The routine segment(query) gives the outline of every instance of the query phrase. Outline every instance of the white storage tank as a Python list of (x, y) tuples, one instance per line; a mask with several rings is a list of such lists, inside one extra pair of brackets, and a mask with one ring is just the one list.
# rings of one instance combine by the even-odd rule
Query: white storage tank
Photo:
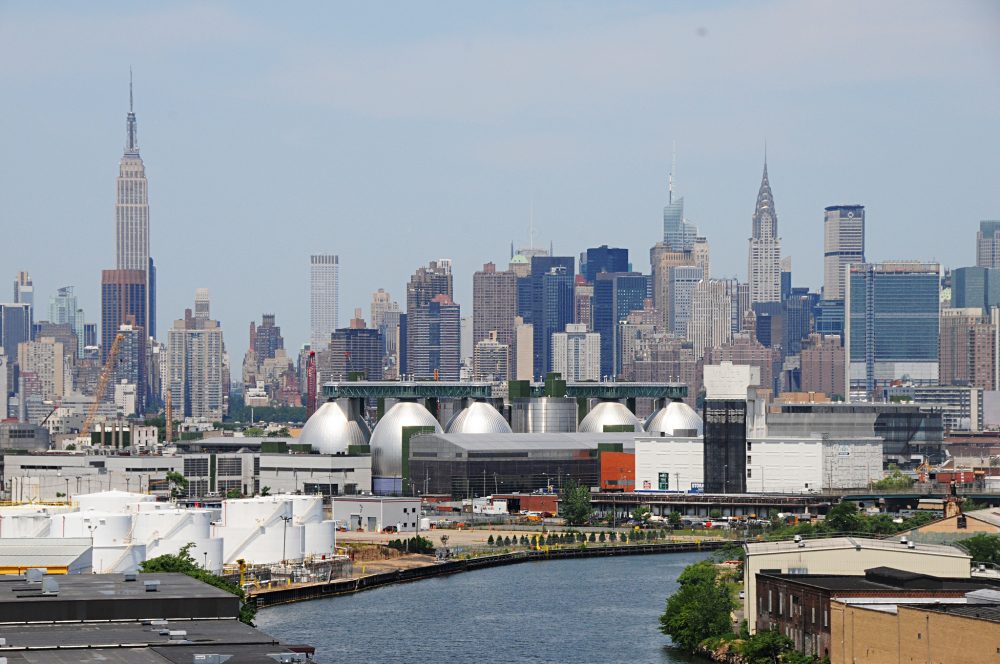
[(135, 522), (133, 536), (137, 541), (149, 543), (155, 540), (164, 539), (185, 539), (192, 541), (207, 539), (211, 536), (211, 513), (206, 510), (189, 510), (173, 509), (171, 510), (153, 510), (141, 512), (134, 516)]
[(105, 491), (88, 494), (80, 494), (73, 497), (81, 512), (92, 510), (106, 512), (136, 512), (135, 504), (146, 502), (156, 502), (156, 497), (152, 495), (113, 490), (114, 491)]

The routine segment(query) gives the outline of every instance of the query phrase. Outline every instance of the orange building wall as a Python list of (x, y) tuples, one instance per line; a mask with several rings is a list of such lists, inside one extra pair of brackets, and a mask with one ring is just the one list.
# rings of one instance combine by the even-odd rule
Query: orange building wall
[(602, 491), (619, 491), (632, 492), (635, 488), (635, 455), (631, 453), (602, 451), (600, 455), (600, 487)]

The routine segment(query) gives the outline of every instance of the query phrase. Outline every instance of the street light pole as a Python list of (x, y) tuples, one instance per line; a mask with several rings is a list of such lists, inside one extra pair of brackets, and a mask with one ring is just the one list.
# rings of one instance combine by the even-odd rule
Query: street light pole
[(292, 520), (292, 516), (283, 516), (279, 517), (283, 520), (284, 529), (283, 527), (283, 540), (282, 563), (283, 565), (286, 564), (286, 554), (287, 532), (287, 526), (288, 522)]

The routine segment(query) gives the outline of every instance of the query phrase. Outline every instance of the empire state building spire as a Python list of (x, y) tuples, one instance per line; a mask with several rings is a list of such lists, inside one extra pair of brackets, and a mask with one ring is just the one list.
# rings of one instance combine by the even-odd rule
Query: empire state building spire
[(749, 241), (748, 276), (751, 303), (780, 301), (781, 297), (781, 244), (777, 234), (777, 219), (772, 192), (768, 175), (766, 152), (762, 178), (752, 219), (752, 235)]
[(129, 111), (127, 115), (127, 140), (125, 150), (125, 155), (139, 155), (139, 148), (137, 140), (137, 130), (136, 117), (134, 112), (133, 97), (133, 89), (132, 72), (130, 67), (129, 98)]

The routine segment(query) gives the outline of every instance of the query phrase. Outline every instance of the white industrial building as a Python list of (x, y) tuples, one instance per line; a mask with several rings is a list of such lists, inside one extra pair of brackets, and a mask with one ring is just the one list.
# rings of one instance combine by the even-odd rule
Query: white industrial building
[(635, 440), (635, 487), (637, 492), (648, 491), (674, 491), (687, 492), (703, 488), (704, 478), (703, 437), (681, 437), (665, 436), (663, 437), (640, 437)]
[(824, 491), (831, 489), (862, 488), (883, 477), (882, 466), (882, 443), (880, 439), (865, 438), (855, 439), (841, 438), (831, 439), (823, 435), (818, 434), (810, 438), (755, 438), (747, 441), (747, 491), (751, 493), (795, 493)]
[(332, 507), (334, 519), (349, 531), (363, 530), (370, 532), (380, 532), (386, 528), (393, 527), (399, 532), (413, 532), (418, 530), (420, 515), (420, 498), (368, 496), (354, 496), (342, 498), (334, 498)]
[[(752, 493), (804, 493), (846, 488), (862, 488), (883, 477), (881, 440), (869, 438), (853, 439), (844, 438), (832, 439), (818, 435), (810, 438), (755, 438), (747, 441), (747, 492)], [(636, 438), (635, 452), (636, 491), (688, 491), (701, 489), (704, 481), (704, 443), (702, 437), (664, 436)]]

